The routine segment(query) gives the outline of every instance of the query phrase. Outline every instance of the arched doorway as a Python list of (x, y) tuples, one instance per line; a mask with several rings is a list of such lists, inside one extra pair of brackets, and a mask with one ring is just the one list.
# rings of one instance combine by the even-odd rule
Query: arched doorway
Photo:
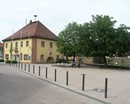
[(48, 57), (46, 62), (49, 63), (54, 63), (54, 61), (53, 57)]

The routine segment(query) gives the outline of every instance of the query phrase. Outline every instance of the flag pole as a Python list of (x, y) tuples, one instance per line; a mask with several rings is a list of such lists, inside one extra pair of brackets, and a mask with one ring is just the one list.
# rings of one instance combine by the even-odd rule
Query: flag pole
[(11, 41), (12, 45), (10, 50), (11, 54), (11, 63), (12, 65), (12, 60), (13, 48), (13, 39), (14, 29), (12, 27), (12, 38), (11, 36), (12, 40), (12, 43)]

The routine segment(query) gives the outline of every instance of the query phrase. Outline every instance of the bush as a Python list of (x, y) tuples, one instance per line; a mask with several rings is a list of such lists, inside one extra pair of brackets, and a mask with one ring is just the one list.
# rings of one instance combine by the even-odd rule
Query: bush
[(68, 61), (65, 59), (57, 59), (57, 61), (55, 62), (60, 63), (66, 63)]
[[(6, 60), (6, 63), (11, 63), (11, 60)], [(17, 63), (17, 61), (13, 60), (12, 63)]]
[(13, 60), (12, 63), (17, 63), (17, 61), (15, 60)]
[(11, 60), (6, 60), (6, 63), (11, 63)]
[(4, 60), (2, 59), (0, 59), (0, 62), (4, 62)]

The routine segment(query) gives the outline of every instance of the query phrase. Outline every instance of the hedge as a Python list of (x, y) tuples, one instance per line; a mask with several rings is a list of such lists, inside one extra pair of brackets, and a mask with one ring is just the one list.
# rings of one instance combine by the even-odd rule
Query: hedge
[[(11, 60), (7, 60), (6, 63), (11, 63)], [(17, 61), (13, 60), (12, 63), (17, 63)]]
[(4, 62), (4, 60), (2, 59), (0, 59), (0, 62)]

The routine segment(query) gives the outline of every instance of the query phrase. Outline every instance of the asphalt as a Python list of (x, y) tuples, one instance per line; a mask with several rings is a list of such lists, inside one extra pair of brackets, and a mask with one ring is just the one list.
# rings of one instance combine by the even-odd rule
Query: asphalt
[[(0, 66), (0, 104), (130, 104), (130, 70), (105, 69), (95, 68), (94, 67), (76, 68), (69, 67), (66, 65), (56, 66), (58, 65), (44, 64), (39, 64), (33, 65), (35, 64), (28, 66), (27, 64), (25, 69), (25, 65), (16, 66), (13, 66), (2, 63)], [(108, 79), (107, 92), (107, 98), (105, 98), (105, 81), (106, 77)], [(84, 80), (84, 92), (83, 89), (83, 75), (85, 75)], [(68, 86), (67, 83), (67, 74), (68, 72)], [(34, 68), (35, 70), (32, 69)]]

